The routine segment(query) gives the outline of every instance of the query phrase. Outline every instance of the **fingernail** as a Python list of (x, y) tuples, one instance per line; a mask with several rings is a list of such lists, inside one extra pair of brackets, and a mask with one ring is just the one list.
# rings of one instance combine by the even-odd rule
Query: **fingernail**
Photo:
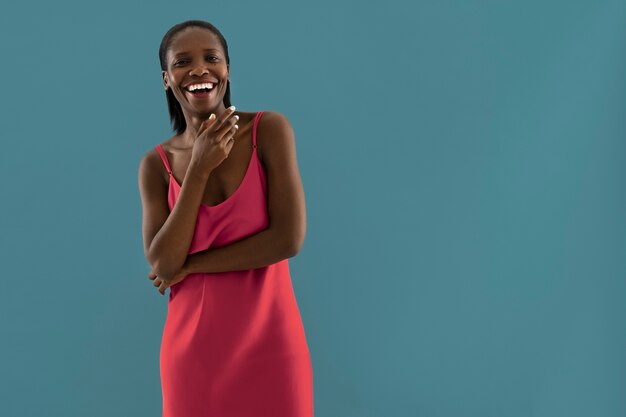
[(215, 118), (215, 114), (211, 114), (209, 118), (209, 120), (213, 120)]
[(235, 107), (236, 106), (232, 105), (228, 108), (231, 110), (235, 110)]

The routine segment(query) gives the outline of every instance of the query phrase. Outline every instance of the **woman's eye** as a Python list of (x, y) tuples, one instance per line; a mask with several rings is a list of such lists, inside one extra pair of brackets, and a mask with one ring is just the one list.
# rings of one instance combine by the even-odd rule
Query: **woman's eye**
[[(211, 61), (212, 60), (218, 60), (219, 58), (215, 56), (206, 56), (207, 60)], [(188, 60), (178, 60), (180, 61), (176, 61), (175, 64), (176, 65), (188, 62)]]

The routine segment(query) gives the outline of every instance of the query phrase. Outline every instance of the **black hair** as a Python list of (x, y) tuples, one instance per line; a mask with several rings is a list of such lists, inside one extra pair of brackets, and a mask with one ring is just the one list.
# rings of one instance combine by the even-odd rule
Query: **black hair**
[[(227, 64), (230, 64), (227, 42), (219, 30), (215, 26), (208, 22), (200, 20), (187, 20), (172, 27), (167, 31), (162, 40), (159, 49), (159, 57), (161, 69), (167, 72), (167, 63), (166, 54), (176, 34), (185, 29), (191, 27), (199, 27), (207, 29), (214, 33), (218, 37), (225, 54)], [(180, 135), (185, 131), (187, 126), (182, 110), (181, 105), (175, 97), (170, 88), (166, 90), (167, 103), (173, 130)], [(230, 97), (230, 81), (228, 81), (223, 102), (226, 108), (231, 106)]]

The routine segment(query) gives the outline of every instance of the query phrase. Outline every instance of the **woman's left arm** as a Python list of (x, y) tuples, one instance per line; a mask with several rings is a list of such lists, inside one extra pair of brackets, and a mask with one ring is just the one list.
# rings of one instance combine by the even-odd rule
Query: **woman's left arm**
[[(257, 124), (257, 147), (262, 147), (262, 155), (267, 180), (269, 228), (232, 244), (195, 253), (188, 256), (183, 268), (184, 273), (212, 273), (260, 268), (294, 256), (298, 253), (304, 241), (306, 230), (306, 214), (304, 193), (297, 162), (294, 132), (287, 118), (279, 112), (265, 111)], [(262, 145), (259, 145), (259, 137)]]

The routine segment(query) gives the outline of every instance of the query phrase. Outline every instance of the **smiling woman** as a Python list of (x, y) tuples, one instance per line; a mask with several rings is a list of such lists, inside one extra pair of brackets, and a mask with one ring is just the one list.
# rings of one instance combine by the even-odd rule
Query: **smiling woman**
[(208, 22), (194, 20), (175, 25), (164, 35), (159, 51), (163, 79), (174, 135), (145, 154), (139, 166), (139, 186), (142, 200), (144, 253), (153, 271), (148, 275), (162, 295), (169, 287), (168, 310), (160, 349), (160, 368), (164, 417), (252, 416), (259, 417), (313, 417), (313, 384), (310, 354), (291, 281), (288, 259), (298, 253), (304, 240), (306, 225), (304, 193), (297, 164), (294, 133), (286, 116), (274, 111), (236, 112), (230, 101), (230, 63), (226, 41), (218, 30)]

